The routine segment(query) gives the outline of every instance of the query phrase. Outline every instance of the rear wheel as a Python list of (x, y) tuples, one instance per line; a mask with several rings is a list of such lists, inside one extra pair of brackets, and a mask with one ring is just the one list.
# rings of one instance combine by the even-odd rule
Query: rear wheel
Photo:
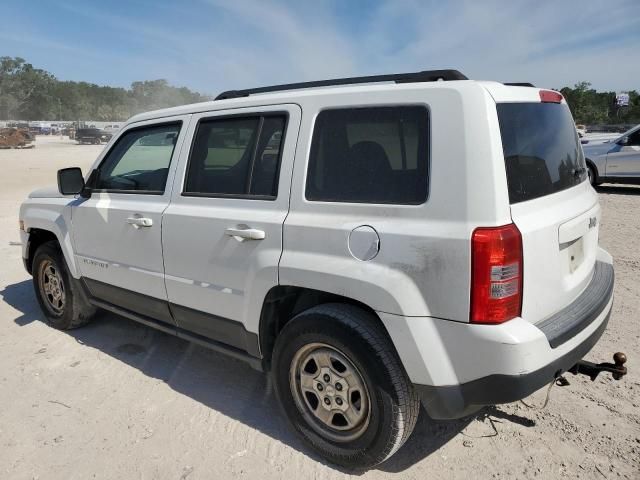
[(94, 144), (99, 145), (101, 144), (101, 140), (98, 138), (97, 137), (94, 141)]
[(77, 281), (69, 273), (63, 256), (56, 242), (51, 241), (43, 244), (36, 251), (33, 262), (33, 281), (38, 301), (45, 316), (47, 323), (57, 329), (66, 330), (79, 327), (89, 322), (97, 310), (89, 302)]
[(401, 447), (413, 431), (419, 412), (419, 400), (386, 333), (375, 316), (355, 306), (343, 304), (327, 304), (314, 307), (298, 315), (285, 326), (276, 341), (272, 373), (279, 400), (290, 422), (306, 443), (332, 462), (352, 468), (369, 468), (386, 460)]
[(311, 343), (299, 349), (292, 360), (289, 371), (289, 383), (296, 406), (303, 412), (310, 416), (310, 425), (320, 434), (339, 442), (358, 439), (365, 432), (371, 416), (370, 393), (363, 377), (350, 359), (338, 349), (326, 343)]

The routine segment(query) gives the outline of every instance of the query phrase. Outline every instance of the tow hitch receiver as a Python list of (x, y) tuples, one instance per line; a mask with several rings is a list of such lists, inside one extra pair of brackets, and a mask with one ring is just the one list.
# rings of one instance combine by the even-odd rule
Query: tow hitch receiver
[(609, 372), (615, 380), (620, 380), (623, 376), (627, 374), (627, 369), (624, 365), (627, 360), (625, 353), (618, 352), (613, 355), (614, 363), (602, 363), (596, 364), (582, 359), (567, 371), (575, 375), (580, 374), (587, 375), (593, 381), (595, 380), (600, 372)]

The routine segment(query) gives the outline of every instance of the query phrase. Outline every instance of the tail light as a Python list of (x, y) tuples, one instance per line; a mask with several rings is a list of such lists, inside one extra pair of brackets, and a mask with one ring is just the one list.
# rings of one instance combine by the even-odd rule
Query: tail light
[(513, 223), (505, 226), (485, 228), (477, 228), (472, 235), (472, 248), (471, 297), (470, 320), (473, 323), (495, 324), (504, 322), (520, 315), (522, 299), (522, 271), (523, 267), (521, 234)]

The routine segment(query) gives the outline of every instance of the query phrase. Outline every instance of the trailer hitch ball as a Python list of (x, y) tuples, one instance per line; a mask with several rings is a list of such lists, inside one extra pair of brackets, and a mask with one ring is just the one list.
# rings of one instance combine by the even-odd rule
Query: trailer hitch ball
[(627, 361), (626, 353), (620, 352), (616, 352), (613, 357), (615, 365), (619, 371), (612, 372), (612, 375), (615, 380), (618, 380), (627, 373), (626, 367), (623, 366)]

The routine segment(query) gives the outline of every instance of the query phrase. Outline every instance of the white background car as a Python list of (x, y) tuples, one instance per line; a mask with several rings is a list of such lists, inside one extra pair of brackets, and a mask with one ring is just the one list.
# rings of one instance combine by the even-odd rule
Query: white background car
[[(216, 101), (142, 114), (131, 119), (110, 142), (84, 180), (78, 168), (59, 171), (59, 193), (49, 190), (34, 192), (21, 208), (23, 256), (49, 323), (59, 329), (75, 328), (87, 322), (98, 306), (242, 359), (259, 369), (270, 370), (284, 412), (303, 439), (332, 462), (364, 469), (381, 462), (397, 451), (413, 431), (421, 402), (433, 418), (458, 418), (487, 405), (521, 399), (576, 365), (602, 335), (612, 307), (613, 270), (611, 257), (597, 245), (600, 213), (597, 196), (589, 183), (573, 120), (561, 95), (554, 91), (468, 80), (456, 70), (341, 80), (335, 88), (314, 89), (330, 82), (222, 93)], [(384, 80), (396, 83), (343, 86)]]
[(588, 143), (582, 146), (589, 171), (589, 179), (594, 186), (603, 183), (640, 183), (640, 125), (637, 126), (611, 140), (607, 140), (596, 144)]

